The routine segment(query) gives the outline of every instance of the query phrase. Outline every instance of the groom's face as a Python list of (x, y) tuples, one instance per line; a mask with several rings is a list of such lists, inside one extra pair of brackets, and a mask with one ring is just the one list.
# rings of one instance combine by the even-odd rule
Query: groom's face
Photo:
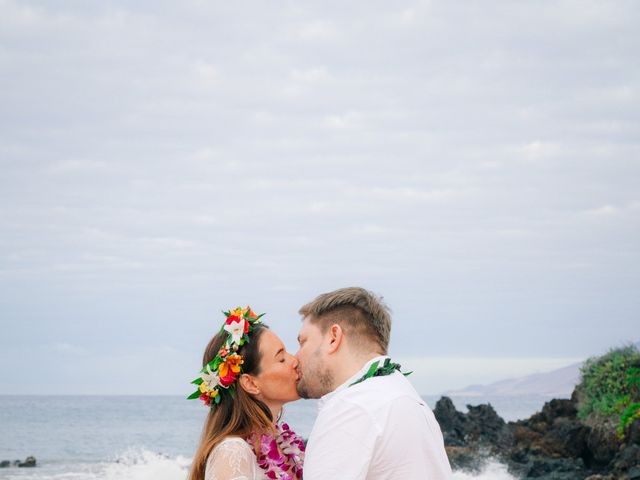
[(331, 391), (332, 377), (327, 367), (322, 348), (325, 335), (323, 335), (319, 327), (313, 323), (306, 317), (303, 322), (298, 337), (299, 349), (297, 353), (299, 380), (297, 384), (297, 391), (301, 398), (319, 398), (327, 393)]

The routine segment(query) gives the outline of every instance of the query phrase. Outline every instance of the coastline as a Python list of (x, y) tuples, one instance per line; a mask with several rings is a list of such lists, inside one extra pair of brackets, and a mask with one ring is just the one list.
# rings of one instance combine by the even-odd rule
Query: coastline
[[(0, 470), (0, 478), (8, 480), (76, 480), (80, 478), (88, 480), (147, 480), (183, 480), (198, 439), (206, 411), (199, 404), (185, 401), (183, 396), (119, 395), (106, 396), (92, 395), (73, 395), (51, 396), (45, 401), (29, 395), (0, 395), (0, 423), (5, 431), (12, 434), (0, 437), (0, 460), (13, 460), (33, 455), (37, 460), (37, 467), (30, 469), (9, 468)], [(316, 400), (295, 402), (285, 407), (284, 419), (300, 434), (308, 437), (316, 414)], [(495, 480), (512, 480), (502, 465), (489, 462), (485, 472), (456, 472), (454, 479)], [(506, 399), (488, 399), (503, 407), (503, 414), (511, 418), (518, 412), (509, 408), (517, 406), (518, 402), (510, 402)], [(440, 396), (424, 396), (432, 410)], [(540, 399), (531, 402), (532, 412), (540, 408), (544, 402)], [(470, 399), (459, 398), (455, 400), (461, 405)]]

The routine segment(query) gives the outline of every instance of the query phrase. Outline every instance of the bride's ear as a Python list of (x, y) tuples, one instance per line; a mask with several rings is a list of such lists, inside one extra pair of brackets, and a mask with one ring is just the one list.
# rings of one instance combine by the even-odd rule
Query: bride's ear
[(257, 395), (260, 393), (260, 389), (254, 378), (248, 374), (244, 374), (238, 379), (240, 387), (248, 393), (255, 395)]

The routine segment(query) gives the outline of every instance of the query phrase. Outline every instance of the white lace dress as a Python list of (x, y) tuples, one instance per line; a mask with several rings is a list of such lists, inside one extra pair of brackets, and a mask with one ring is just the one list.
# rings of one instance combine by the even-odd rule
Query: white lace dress
[(205, 480), (268, 480), (263, 470), (257, 464), (257, 460), (253, 450), (245, 440), (238, 437), (228, 437), (215, 447), (210, 454), (207, 460), (205, 474)]

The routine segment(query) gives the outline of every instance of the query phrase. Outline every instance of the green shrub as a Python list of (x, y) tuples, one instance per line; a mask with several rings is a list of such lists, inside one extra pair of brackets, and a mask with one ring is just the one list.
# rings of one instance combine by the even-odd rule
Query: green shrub
[(640, 402), (637, 402), (630, 405), (623, 413), (620, 419), (620, 422), (617, 429), (618, 437), (624, 440), (625, 433), (625, 429), (635, 421), (635, 420), (640, 418)]
[(581, 369), (582, 381), (582, 395), (578, 414), (581, 419), (608, 419), (615, 418), (619, 419), (618, 432), (623, 439), (625, 428), (633, 422), (636, 418), (640, 418), (640, 352), (634, 345), (611, 350), (603, 356), (589, 358), (583, 365)]
[(640, 368), (632, 367), (627, 370), (627, 384), (631, 389), (636, 388), (634, 389), (640, 390)]

